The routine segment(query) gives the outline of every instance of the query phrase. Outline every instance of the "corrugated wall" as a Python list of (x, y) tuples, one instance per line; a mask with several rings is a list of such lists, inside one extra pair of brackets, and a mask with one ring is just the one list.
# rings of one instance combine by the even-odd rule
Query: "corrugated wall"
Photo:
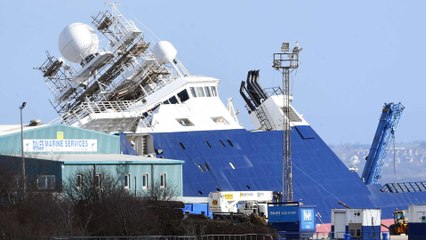
[(165, 173), (167, 177), (167, 185), (172, 187), (175, 191), (177, 196), (182, 196), (183, 191), (182, 174), (182, 164), (179, 160), (178, 163), (171, 163), (159, 161), (146, 161), (142, 160), (139, 162), (134, 162), (100, 163), (99, 162), (90, 164), (90, 163), (81, 164), (69, 163), (65, 163), (63, 171), (63, 179), (64, 183), (68, 181), (78, 174), (86, 170), (90, 170), (93, 171), (96, 165), (96, 173), (108, 173), (115, 177), (119, 183), (119, 184), (124, 186), (125, 176), (130, 174), (130, 184), (129, 191), (134, 192), (138, 195), (146, 193), (147, 189), (142, 188), (142, 176), (145, 174), (149, 174), (148, 184), (148, 188), (153, 187), (152, 183), (160, 183), (160, 174)]

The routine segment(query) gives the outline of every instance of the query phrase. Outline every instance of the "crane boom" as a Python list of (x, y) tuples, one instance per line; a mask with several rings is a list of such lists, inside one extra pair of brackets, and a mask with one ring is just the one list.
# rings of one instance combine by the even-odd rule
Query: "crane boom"
[(380, 178), (381, 171), (390, 141), (392, 136), (394, 136), (395, 130), (401, 115), (405, 107), (400, 103), (385, 103), (382, 112), (378, 126), (364, 167), (363, 172), (361, 177), (365, 184), (375, 184)]

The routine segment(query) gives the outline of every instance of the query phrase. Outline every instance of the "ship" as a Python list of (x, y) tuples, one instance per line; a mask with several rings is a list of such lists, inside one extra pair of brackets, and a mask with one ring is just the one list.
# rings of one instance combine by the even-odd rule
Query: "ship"
[[(99, 12), (91, 18), (92, 27), (84, 23), (72, 23), (60, 33), (58, 45), (62, 57), (56, 57), (47, 50), (46, 60), (39, 68), (53, 96), (51, 103), (60, 118), (54, 121), (67, 125), (114, 134), (124, 132), (132, 147), (126, 154), (135, 154), (160, 158), (184, 160), (183, 173), (183, 196), (202, 197), (216, 191), (258, 191), (263, 190), (283, 192), (284, 148), (290, 145), (291, 153), (292, 200), (316, 206), (317, 223), (331, 223), (331, 209), (340, 208), (342, 203), (353, 208), (382, 208), (382, 219), (391, 219), (395, 208), (406, 209), (409, 204), (426, 203), (426, 182), (411, 183), (375, 184), (368, 185), (354, 172), (349, 170), (292, 104), (293, 97), (285, 86), (265, 89), (261, 87), (259, 69), (240, 74), (247, 79), (241, 82), (240, 93), (246, 104), (247, 112), (255, 127), (250, 131), (240, 124), (231, 99), (224, 105), (219, 96), (219, 79), (191, 74), (177, 57), (177, 49), (168, 41), (149, 42), (143, 31), (132, 21), (123, 16), (115, 4), (111, 4), (111, 9)], [(284, 70), (283, 63), (288, 63), (288, 71), (298, 67), (297, 62), (301, 49), (297, 45), (291, 50), (284, 44), (273, 60), (274, 69)], [(287, 138), (292, 140), (289, 145), (283, 144)]]

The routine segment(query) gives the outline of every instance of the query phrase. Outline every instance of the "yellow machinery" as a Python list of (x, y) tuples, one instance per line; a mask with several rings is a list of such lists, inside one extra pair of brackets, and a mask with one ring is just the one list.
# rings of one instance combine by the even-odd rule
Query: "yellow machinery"
[(396, 209), (394, 213), (394, 224), (390, 225), (389, 227), (389, 231), (390, 235), (394, 235), (407, 234), (408, 230), (408, 223), (407, 214), (407, 210), (400, 210)]

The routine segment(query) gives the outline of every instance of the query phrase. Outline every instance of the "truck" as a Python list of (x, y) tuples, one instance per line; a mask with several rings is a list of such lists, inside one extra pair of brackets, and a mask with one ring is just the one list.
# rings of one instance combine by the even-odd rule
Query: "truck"
[(227, 218), (227, 216), (247, 216), (253, 214), (260, 216), (267, 220), (268, 216), (268, 211), (267, 207), (269, 203), (276, 201), (278, 195), (272, 191), (222, 191), (218, 192), (211, 192), (208, 197), (209, 201), (209, 211), (213, 214), (213, 218)]

